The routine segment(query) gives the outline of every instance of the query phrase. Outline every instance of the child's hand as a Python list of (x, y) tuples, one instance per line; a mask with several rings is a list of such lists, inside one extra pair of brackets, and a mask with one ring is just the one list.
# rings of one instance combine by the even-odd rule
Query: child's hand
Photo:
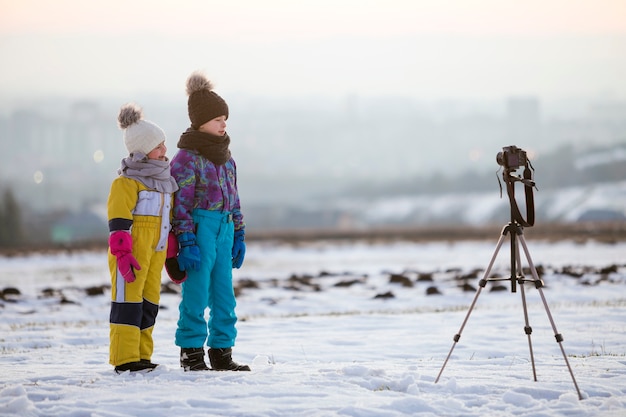
[(198, 270), (200, 266), (201, 260), (199, 247), (196, 244), (195, 234), (187, 232), (176, 236), (180, 246), (178, 257), (178, 263), (181, 271)]
[(130, 283), (134, 282), (136, 278), (133, 269), (137, 270), (141, 270), (139, 263), (131, 253), (126, 254), (122, 255), (117, 258), (117, 266), (118, 270), (123, 277), (126, 282)]
[(234, 239), (232, 251), (232, 262), (233, 268), (240, 268), (243, 263), (246, 251), (245, 238), (245, 233), (244, 229), (240, 229), (234, 233)]
[(176, 284), (180, 284), (187, 279), (187, 275), (185, 271), (181, 270), (179, 263), (177, 258), (179, 253), (179, 244), (175, 235), (174, 232), (170, 232), (168, 236), (168, 245), (166, 254), (165, 267), (170, 280)]
[(129, 283), (134, 282), (136, 278), (133, 269), (141, 270), (140, 265), (132, 254), (132, 237), (130, 233), (126, 231), (121, 230), (112, 233), (109, 238), (109, 245), (112, 256), (113, 254), (117, 259), (117, 269), (123, 277), (126, 282)]
[(199, 247), (196, 245), (187, 246), (181, 247), (178, 257), (178, 261), (179, 267), (181, 271), (198, 270), (200, 266), (201, 260)]

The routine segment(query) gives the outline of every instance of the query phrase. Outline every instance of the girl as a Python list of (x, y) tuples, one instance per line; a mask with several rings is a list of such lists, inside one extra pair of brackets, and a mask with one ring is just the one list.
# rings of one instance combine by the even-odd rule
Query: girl
[(170, 229), (170, 211), (172, 204), (172, 194), (179, 188), (170, 172), (169, 160), (166, 156), (165, 135), (162, 129), (153, 123), (143, 120), (141, 108), (129, 103), (121, 108), (118, 118), (120, 128), (124, 130), (124, 139), (129, 155), (122, 160), (119, 175), (112, 183), (107, 205), (110, 236), (108, 258), (112, 283), (112, 299), (110, 315), (110, 362), (118, 373), (128, 371), (132, 372), (153, 370), (157, 365), (151, 362), (153, 347), (152, 333), (159, 307), (161, 276), (166, 256), (167, 240)]

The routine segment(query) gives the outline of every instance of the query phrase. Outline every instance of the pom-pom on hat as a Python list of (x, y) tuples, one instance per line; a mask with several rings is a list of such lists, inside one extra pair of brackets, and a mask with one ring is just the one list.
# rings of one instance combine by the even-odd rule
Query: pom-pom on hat
[(142, 110), (139, 106), (130, 103), (122, 106), (118, 116), (118, 125), (124, 132), (123, 136), (126, 147), (129, 153), (140, 152), (146, 155), (154, 149), (161, 143), (165, 141), (166, 137), (164, 131), (157, 125), (149, 121), (144, 120)]
[(195, 71), (187, 78), (186, 91), (188, 96), (188, 113), (192, 128), (197, 130), (203, 124), (215, 118), (224, 115), (228, 119), (229, 111), (228, 106), (222, 97), (221, 97), (213, 91), (213, 84), (206, 77), (203, 73)]

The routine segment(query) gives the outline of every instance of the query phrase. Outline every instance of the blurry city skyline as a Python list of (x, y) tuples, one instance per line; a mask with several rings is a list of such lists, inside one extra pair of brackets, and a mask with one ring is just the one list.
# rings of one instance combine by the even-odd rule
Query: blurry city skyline
[[(474, 175), (498, 170), (495, 156), (503, 146), (515, 145), (525, 149), (532, 161), (566, 145), (580, 150), (594, 147), (623, 145), (626, 140), (626, 101), (588, 99), (550, 107), (537, 97), (508, 97), (499, 101), (469, 102), (462, 101), (422, 102), (406, 98), (366, 99), (350, 96), (340, 100), (329, 99), (301, 102), (280, 100), (260, 101), (253, 97), (236, 97), (230, 101), (232, 110), (227, 129), (231, 138), (231, 149), (238, 165), (240, 189), (246, 201), (253, 204), (300, 205), (322, 198), (334, 198), (352, 186), (370, 184), (370, 188), (409, 181), (413, 178), (443, 175), (449, 178), (463, 174)], [(19, 200), (30, 201), (33, 208), (76, 208), (105, 201), (110, 183), (115, 177), (121, 161), (127, 154), (116, 118), (121, 102), (58, 100), (38, 101), (0, 113), (0, 142), (7, 158), (0, 168), (0, 186), (14, 188)], [(152, 98), (141, 102), (146, 119), (156, 122), (166, 133), (169, 159), (175, 155), (179, 136), (189, 125), (185, 101), (174, 102)]]
[[(340, 100), (329, 99), (314, 101), (264, 100), (240, 95), (228, 101), (233, 108), (227, 129), (232, 138), (231, 149), (238, 165), (238, 184), (247, 223), (253, 231), (307, 228), (328, 228), (345, 230), (394, 225), (448, 224), (502, 221), (504, 199), (498, 197), (496, 154), (505, 146), (514, 144), (526, 150), (538, 173), (541, 194), (536, 201), (540, 217), (570, 221), (592, 215), (604, 219), (626, 219), (623, 163), (626, 153), (626, 101), (593, 99), (546, 105), (538, 97), (509, 97), (500, 101), (470, 102), (464, 101), (422, 102), (405, 98), (367, 99), (350, 96)], [(121, 159), (127, 154), (116, 120), (120, 101), (80, 101), (56, 98), (19, 106), (6, 113), (0, 111), (0, 141), (6, 159), (0, 166), (0, 206), (13, 207), (5, 191), (10, 191), (27, 223), (25, 238), (30, 242), (72, 242), (104, 239), (106, 232), (106, 200)], [(142, 102), (146, 119), (156, 121), (166, 132), (169, 158), (176, 154), (178, 137), (189, 124), (185, 105), (153, 98)], [(561, 213), (557, 208), (570, 206), (575, 199), (571, 212)]]

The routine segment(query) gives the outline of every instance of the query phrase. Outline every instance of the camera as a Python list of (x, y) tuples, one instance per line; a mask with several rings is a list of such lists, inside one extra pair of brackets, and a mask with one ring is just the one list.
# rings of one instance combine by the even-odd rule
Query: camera
[(503, 151), (498, 153), (496, 157), (497, 163), (507, 169), (514, 170), (522, 166), (526, 166), (528, 162), (527, 155), (526, 151), (513, 145), (509, 146), (503, 147)]

